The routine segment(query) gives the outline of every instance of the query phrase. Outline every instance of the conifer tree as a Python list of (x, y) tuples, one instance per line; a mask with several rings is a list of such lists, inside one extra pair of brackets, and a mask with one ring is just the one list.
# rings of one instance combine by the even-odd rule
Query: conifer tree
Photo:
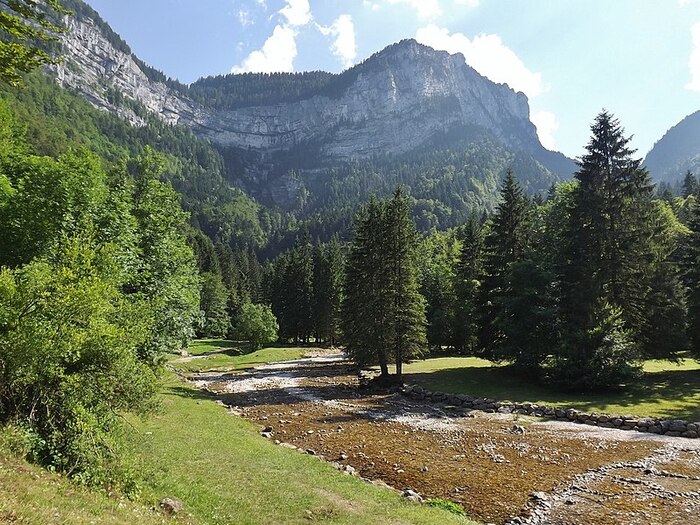
[(338, 240), (335, 235), (330, 243), (316, 247), (314, 258), (314, 281), (313, 285), (314, 297), (314, 330), (318, 339), (329, 343), (333, 345), (338, 337), (339, 329), (339, 320), (342, 288), (343, 270), (343, 258)]
[(418, 236), (415, 225), (411, 219), (408, 199), (400, 186), (387, 204), (386, 216), (387, 220), (387, 239), (385, 257), (390, 277), (389, 298), (392, 302), (389, 306), (392, 313), (389, 328), (393, 336), (393, 360), (396, 366), (397, 381), (402, 381), (402, 364), (421, 354), (427, 345), (426, 332), (425, 302), (418, 289), (416, 250)]
[(410, 209), (406, 195), (399, 187), (390, 201), (379, 202), (374, 199), (359, 213), (356, 222), (355, 234), (346, 266), (345, 295), (342, 310), (343, 339), (349, 356), (360, 366), (379, 364), (382, 378), (388, 379), (388, 364), (396, 364), (397, 380), (401, 380), (403, 363), (421, 353), (426, 345), (425, 329), (426, 325), (424, 300), (418, 291), (416, 256), (417, 231), (410, 217)]
[(389, 315), (385, 292), (388, 286), (386, 281), (385, 266), (382, 255), (383, 249), (383, 242), (386, 237), (384, 214), (384, 205), (372, 197), (367, 205), (359, 211), (355, 221), (354, 236), (347, 259), (341, 315), (342, 339), (349, 357), (359, 366), (379, 365), (381, 377), (388, 377), (389, 351), (390, 335), (387, 331)]
[(698, 194), (698, 183), (697, 179), (693, 173), (689, 171), (687, 171), (684, 177), (682, 185), (682, 196), (687, 199), (689, 196)]
[(501, 201), (494, 216), (490, 222), (489, 229), (485, 239), (484, 260), (484, 272), (480, 294), (480, 320), (479, 341), (480, 351), (487, 356), (493, 356), (496, 348), (503, 336), (499, 329), (497, 320), (502, 314), (502, 298), (508, 294), (508, 287), (507, 275), (510, 265), (523, 257), (528, 243), (530, 220), (529, 203), (511, 170), (506, 174), (501, 191)]
[(281, 297), (282, 318), (285, 324), (283, 334), (293, 338), (297, 341), (307, 342), (313, 331), (313, 250), (308, 231), (304, 231), (297, 239), (283, 266)]
[(689, 224), (690, 233), (687, 243), (684, 264), (685, 275), (684, 276), (688, 292), (687, 296), (688, 306), (688, 336), (690, 340), (692, 353), (700, 360), (700, 205), (695, 203), (692, 209)]
[[(641, 167), (641, 161), (632, 157), (634, 151), (629, 148), (629, 141), (618, 121), (604, 111), (596, 117), (591, 129), (592, 135), (576, 176), (578, 184), (574, 194), (567, 241), (561, 261), (561, 314), (565, 333), (572, 339), (565, 346), (570, 354), (560, 363), (569, 368), (567, 375), (589, 378), (590, 382), (601, 385), (601, 378), (624, 377), (634, 367), (640, 351), (641, 333), (647, 306), (649, 271), (654, 261), (653, 240), (653, 188), (647, 171)], [(581, 335), (618, 326), (617, 322), (594, 326), (611, 316), (600, 314), (601, 305), (611, 308), (631, 337), (631, 344), (622, 345), (618, 350), (628, 352), (626, 360), (619, 352), (616, 359), (606, 360), (598, 357), (601, 347), (597, 343), (586, 347), (585, 341), (594, 341)], [(601, 370), (600, 366), (617, 368)]]
[(461, 239), (462, 243), (459, 260), (455, 270), (455, 282), (454, 287), (456, 300), (453, 331), (455, 348), (459, 351), (473, 354), (476, 349), (478, 338), (478, 300), (483, 259), (483, 236), (482, 227), (473, 215), (462, 230)]

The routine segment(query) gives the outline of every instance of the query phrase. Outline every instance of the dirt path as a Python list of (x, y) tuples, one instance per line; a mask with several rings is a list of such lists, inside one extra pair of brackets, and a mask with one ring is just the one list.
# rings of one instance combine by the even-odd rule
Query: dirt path
[(464, 506), (470, 516), (488, 523), (659, 525), (697, 523), (700, 506), (700, 445), (699, 441), (553, 422), (538, 422), (518, 416), (491, 414), (451, 407), (428, 405), (394, 394), (364, 389), (340, 355), (318, 355), (300, 360), (261, 366), (243, 374), (201, 373), (191, 377), (195, 385), (215, 393), (238, 414), (261, 424), (271, 438), (323, 457), (370, 480), (380, 480), (398, 489), (411, 488), (426, 497), (450, 499)]

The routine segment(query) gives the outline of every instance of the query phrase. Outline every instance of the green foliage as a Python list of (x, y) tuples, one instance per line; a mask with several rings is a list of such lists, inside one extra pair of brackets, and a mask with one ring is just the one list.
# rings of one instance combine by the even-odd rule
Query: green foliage
[(498, 361), (510, 361), (518, 368), (524, 371), (537, 373), (540, 366), (558, 342), (557, 337), (556, 303), (552, 285), (554, 276), (531, 258), (525, 258), (511, 264), (507, 271), (506, 283), (507, 293), (499, 298), (499, 313), (495, 323), (503, 337), (494, 348), (494, 358)]
[(203, 317), (201, 326), (198, 331), (198, 336), (203, 337), (222, 337), (228, 334), (231, 327), (231, 321), (227, 309), (228, 291), (224, 285), (219, 274), (212, 272), (204, 272), (202, 276), (200, 307), (202, 312)]
[(478, 304), (483, 266), (483, 232), (481, 226), (473, 216), (464, 227), (461, 236), (462, 243), (458, 261), (454, 271), (455, 308), (453, 333), (455, 349), (472, 354), (477, 350), (479, 328), (478, 317)]
[(135, 348), (143, 341), (149, 327), (148, 319), (139, 300), (126, 297), (119, 292), (116, 265), (108, 246), (94, 248), (87, 239), (78, 238), (65, 244), (58, 254), (49, 261), (35, 261), (17, 270), (3, 269), (0, 274), (0, 423), (10, 421), (25, 428), (33, 436), (30, 455), (39, 462), (69, 473), (82, 482), (94, 484), (111, 482), (120, 447), (119, 439), (120, 411), (147, 411), (156, 388), (154, 372), (138, 358)]
[[(29, 454), (35, 460), (90, 484), (114, 484), (127, 474), (119, 461), (121, 446), (121, 413), (148, 411), (156, 388), (157, 364), (163, 352), (187, 345), (199, 307), (198, 278), (193, 255), (185, 240), (186, 214), (181, 210), (178, 197), (170, 185), (159, 180), (162, 160), (150, 150), (106, 176), (98, 157), (85, 151), (69, 151), (56, 158), (33, 156), (11, 119), (0, 121), (0, 172), (3, 182), (0, 209), (0, 347), (0, 424), (12, 424), (23, 429), (30, 438)], [(138, 489), (133, 486), (124, 486), (128, 492)]]
[(396, 364), (397, 379), (401, 380), (403, 363), (421, 354), (427, 345), (425, 330), (425, 302), (418, 290), (418, 283), (416, 251), (417, 237), (415, 226), (410, 218), (408, 199), (399, 187), (391, 200), (379, 202), (373, 199), (358, 215), (355, 235), (348, 258), (342, 312), (343, 339), (348, 354), (360, 367), (378, 363), (383, 377), (388, 376), (388, 362)]
[(270, 306), (259, 304), (247, 303), (242, 306), (241, 311), (236, 321), (235, 335), (243, 341), (249, 341), (252, 350), (258, 350), (265, 344), (273, 342), (277, 339), (279, 326)]
[(314, 267), (313, 290), (314, 297), (313, 310), (313, 318), (314, 330), (317, 340), (324, 341), (334, 344), (338, 338), (340, 330), (340, 309), (342, 301), (342, 284), (344, 273), (344, 260), (338, 240), (335, 236), (330, 243), (317, 247), (314, 256)]
[(510, 292), (508, 285), (508, 273), (512, 265), (523, 257), (527, 250), (531, 228), (531, 214), (530, 205), (512, 171), (508, 171), (501, 190), (501, 201), (494, 216), (490, 221), (484, 244), (483, 280), (480, 290), (480, 318), (479, 345), (484, 355), (494, 355), (503, 335), (496, 320), (506, 318), (504, 301)]
[(280, 337), (284, 339), (292, 339), (297, 342), (303, 341), (307, 342), (314, 329), (314, 321), (313, 317), (314, 307), (314, 269), (313, 250), (308, 232), (303, 232), (298, 238), (293, 248), (277, 260), (272, 295), (272, 302), (275, 307), (275, 312), (280, 323)]
[(460, 516), (466, 516), (466, 513), (463, 507), (453, 502), (438, 498), (434, 498), (425, 501), (428, 506), (439, 508), (447, 511), (453, 514)]
[(56, 17), (67, 13), (58, 0), (45, 0), (41, 2), (34, 0), (0, 0), (0, 59), (0, 80), (8, 83), (13, 86), (22, 86), (22, 74), (48, 63), (56, 62), (47, 51), (44, 44), (58, 40), (55, 34), (65, 30), (54, 21)]
[(626, 329), (621, 310), (606, 303), (597, 305), (593, 312), (593, 319), (588, 330), (570, 334), (566, 341), (567, 347), (564, 356), (557, 358), (553, 367), (551, 381), (566, 390), (583, 391), (592, 391), (625, 386), (641, 376), (640, 352), (630, 330)]

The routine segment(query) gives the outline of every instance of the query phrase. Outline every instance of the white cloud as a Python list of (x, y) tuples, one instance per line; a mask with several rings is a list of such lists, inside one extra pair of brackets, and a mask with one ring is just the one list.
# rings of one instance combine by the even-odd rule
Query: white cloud
[[(543, 81), (541, 73), (530, 71), (512, 49), (506, 46), (498, 35), (492, 34), (488, 35), (484, 34), (478, 35), (471, 39), (462, 33), (451, 33), (447, 30), (432, 24), (417, 30), (416, 39), (420, 42), (436, 49), (444, 50), (450, 53), (462, 53), (467, 63), (481, 74), (495, 82), (508, 84), (512, 89), (525, 93), (529, 98), (533, 98), (548, 90), (548, 86)], [(538, 111), (531, 114), (531, 120), (536, 127), (541, 143), (550, 150), (556, 149), (555, 133), (560, 126), (554, 114), (547, 111)], [(698, 57), (698, 81), (700, 90), (700, 51)]]
[[(313, 19), (308, 0), (286, 0), (286, 4), (278, 13), (285, 19), (285, 23), (276, 25), (271, 36), (267, 39), (261, 48), (250, 53), (241, 64), (232, 68), (231, 73), (260, 72), (294, 72), (294, 60), (297, 55), (296, 37), (298, 36), (300, 28), (310, 23)], [(261, 6), (266, 7), (265, 0), (256, 0)]]
[(546, 111), (536, 111), (531, 113), (530, 118), (533, 124), (536, 126), (539, 139), (543, 146), (548, 149), (553, 151), (556, 150), (556, 141), (554, 137), (555, 132), (559, 129), (559, 123), (554, 113)]
[(690, 90), (695, 91), (700, 91), (700, 21), (691, 27), (691, 32), (693, 47), (688, 64), (691, 78), (690, 82), (685, 87)]
[(472, 8), (478, 7), (480, 3), (480, 0), (454, 0), (455, 5), (464, 5), (469, 7)]
[(331, 45), (331, 50), (334, 55), (339, 58), (344, 68), (349, 68), (354, 64), (357, 54), (355, 32), (353, 21), (351, 16), (347, 14), (342, 14), (330, 26), (326, 27), (317, 24), (318, 29), (323, 35), (336, 37), (334, 41)]
[(294, 59), (297, 55), (296, 39), (297, 33), (293, 28), (282, 25), (277, 25), (274, 29), (272, 35), (266, 40), (261, 49), (251, 52), (241, 65), (233, 67), (231, 73), (259, 72), (291, 72), (294, 70), (293, 63)]
[(367, 0), (363, 0), (363, 7), (371, 9), (373, 11), (378, 11), (381, 7), (381, 6), (378, 2)]
[(434, 18), (442, 14), (442, 11), (439, 0), (385, 0), (389, 5), (405, 4), (415, 10), (419, 18), (429, 19)]
[(309, 23), (312, 19), (309, 2), (308, 0), (286, 0), (286, 5), (278, 12), (286, 18), (288, 25), (296, 27), (303, 26)]
[(516, 91), (521, 91), (529, 97), (534, 97), (547, 90), (540, 73), (530, 71), (513, 51), (503, 43), (500, 37), (494, 34), (480, 34), (471, 39), (462, 33), (450, 34), (448, 30), (432, 24), (417, 30), (416, 39), (420, 42), (436, 49), (447, 51), (451, 53), (462, 53), (468, 64), (480, 73), (495, 82), (507, 84)]
[(239, 21), (242, 27), (248, 27), (246, 26), (251, 25), (255, 22), (254, 21), (251, 16), (251, 12), (246, 9), (242, 9), (238, 11), (238, 15)]

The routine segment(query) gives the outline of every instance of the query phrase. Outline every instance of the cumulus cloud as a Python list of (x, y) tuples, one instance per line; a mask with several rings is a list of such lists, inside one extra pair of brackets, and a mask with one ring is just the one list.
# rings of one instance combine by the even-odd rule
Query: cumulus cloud
[(480, 3), (480, 0), (454, 0), (455, 5), (464, 5), (473, 8), (478, 7)]
[(317, 25), (320, 32), (325, 36), (331, 36), (335, 38), (331, 46), (331, 50), (334, 55), (340, 59), (343, 68), (350, 68), (355, 62), (357, 51), (354, 24), (351, 16), (347, 14), (342, 14), (331, 25), (326, 27)]
[[(452, 53), (462, 53), (467, 63), (481, 74), (495, 82), (508, 84), (512, 89), (523, 92), (531, 99), (548, 90), (548, 86), (543, 81), (541, 73), (530, 71), (514, 51), (505, 45), (500, 37), (494, 34), (480, 34), (471, 39), (462, 33), (450, 34), (449, 30), (431, 24), (418, 30), (415, 38), (425, 45)], [(538, 111), (531, 114), (531, 120), (536, 127), (540, 140), (545, 147), (551, 150), (555, 149), (555, 140), (554, 135), (559, 126), (555, 114), (545, 111)], [(700, 56), (698, 62), (698, 78), (700, 83)]]
[[(287, 0), (285, 6), (278, 13), (285, 19), (284, 23), (276, 25), (271, 36), (265, 42), (261, 48), (250, 53), (240, 65), (235, 66), (231, 69), (231, 73), (260, 72), (292, 72), (294, 68), (293, 62), (297, 55), (296, 39), (300, 28), (310, 23), (313, 19), (308, 0)], [(261, 5), (265, 3), (258, 0)]]
[(513, 51), (503, 43), (500, 37), (494, 34), (481, 34), (471, 39), (462, 33), (450, 34), (448, 29), (431, 24), (418, 30), (415, 38), (420, 42), (436, 49), (443, 50), (453, 53), (462, 53), (468, 64), (480, 73), (495, 82), (507, 84), (516, 91), (521, 91), (529, 97), (535, 97), (548, 89), (543, 82), (541, 73), (530, 71)]
[(308, 0), (286, 0), (286, 4), (279, 12), (282, 16), (286, 18), (288, 25), (296, 27), (303, 26), (309, 23), (312, 19), (309, 2)]
[(297, 33), (293, 28), (282, 25), (277, 25), (274, 29), (272, 35), (266, 40), (261, 49), (251, 52), (241, 65), (233, 67), (231, 73), (259, 72), (293, 72), (293, 60), (297, 55), (296, 39)]
[(546, 111), (536, 111), (531, 113), (530, 119), (537, 129), (538, 136), (543, 146), (550, 150), (556, 150), (556, 141), (554, 135), (559, 128), (559, 123), (554, 113)]
[(419, 18), (429, 19), (434, 18), (442, 14), (442, 11), (439, 0), (384, 0), (391, 5), (404, 4), (415, 10)]
[(700, 21), (691, 27), (691, 34), (693, 45), (693, 49), (690, 56), (689, 63), (688, 62), (691, 79), (689, 83), (685, 87), (690, 90), (695, 91), (700, 91)]

